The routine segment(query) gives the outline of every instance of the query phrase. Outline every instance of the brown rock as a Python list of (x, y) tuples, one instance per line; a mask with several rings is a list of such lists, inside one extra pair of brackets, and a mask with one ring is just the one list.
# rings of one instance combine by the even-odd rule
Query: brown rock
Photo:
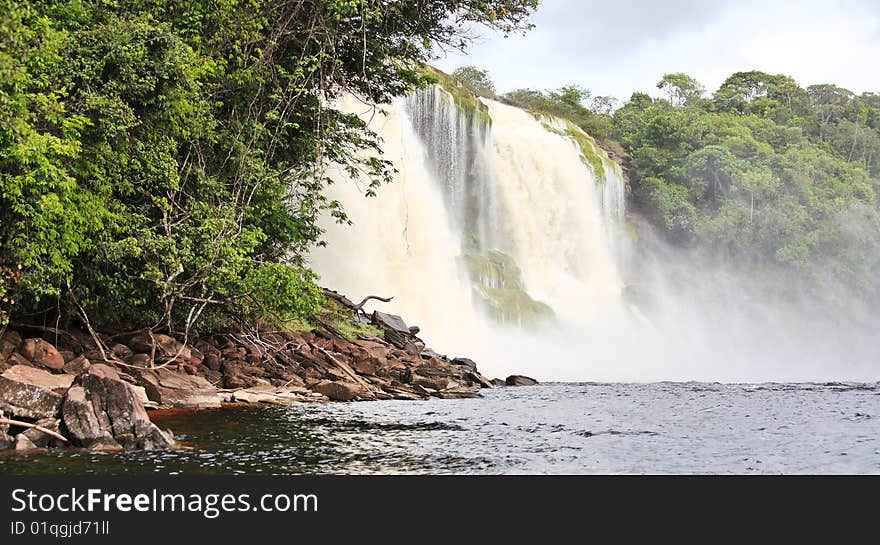
[(511, 375), (506, 378), (505, 383), (508, 386), (530, 386), (537, 385), (538, 381), (532, 378), (520, 375)]
[(11, 379), (0, 375), (0, 410), (17, 417), (35, 420), (56, 416), (60, 406), (62, 397), (50, 388)]
[(65, 363), (66, 364), (76, 358), (76, 355), (73, 351), (69, 350), (60, 350), (59, 353), (61, 354), (63, 359)]
[(44, 366), (54, 370), (62, 370), (64, 365), (64, 360), (62, 356), (52, 344), (40, 338), (25, 339), (21, 344), (19, 351), (24, 358), (35, 364)]
[(116, 442), (126, 449), (156, 449), (169, 448), (174, 441), (151, 422), (142, 403), (131, 386), (121, 380), (117, 372), (112, 368), (103, 364), (94, 364), (80, 377), (85, 396), (91, 403), (100, 428), (110, 434)]
[(65, 373), (76, 375), (80, 374), (83, 370), (87, 369), (90, 365), (90, 361), (84, 356), (79, 356), (68, 362), (64, 364), (64, 369)]
[(44, 388), (48, 390), (52, 390), (62, 395), (71, 385), (74, 379), (74, 375), (60, 374), (53, 374), (41, 369), (25, 365), (16, 365), (3, 372), (1, 376), (11, 380)]
[(144, 333), (133, 336), (130, 340), (128, 344), (134, 351), (146, 354), (152, 354), (155, 346), (155, 359), (156, 363), (164, 363), (179, 355), (179, 359), (186, 361), (192, 357), (192, 353), (190, 347), (185, 347), (173, 337), (162, 334), (152, 334), (152, 338), (148, 333)]
[(331, 400), (336, 401), (351, 401), (363, 392), (363, 387), (352, 382), (338, 381), (322, 381), (310, 387), (312, 391), (317, 392), (326, 396)]
[(423, 387), (424, 388), (429, 388), (433, 390), (443, 390), (449, 388), (451, 384), (450, 378), (441, 376), (433, 377), (426, 377), (413, 374), (410, 380), (410, 384)]
[(372, 317), (372, 321), (379, 327), (386, 330), (390, 330), (398, 332), (407, 336), (411, 336), (410, 330), (401, 317), (397, 315), (389, 314), (378, 311), (374, 311)]
[(477, 371), (477, 367), (476, 363), (472, 360), (468, 358), (462, 358), (454, 358), (451, 363), (454, 365), (463, 367), (469, 371), (476, 373)]
[(74, 386), (67, 392), (62, 407), (62, 419), (66, 434), (73, 445), (96, 450), (119, 450), (123, 448), (115, 441), (110, 433), (110, 429), (104, 427), (96, 414), (94, 406), (87, 398), (85, 389), (80, 386)]
[(493, 384), (487, 379), (478, 373), (474, 372), (470, 372), (465, 375), (468, 381), (478, 384), (482, 388), (492, 388)]
[(220, 400), (215, 387), (202, 377), (183, 374), (164, 368), (157, 369), (136, 370), (140, 379), (140, 383), (145, 389), (149, 399), (165, 406), (197, 408), (212, 408), (220, 406)]

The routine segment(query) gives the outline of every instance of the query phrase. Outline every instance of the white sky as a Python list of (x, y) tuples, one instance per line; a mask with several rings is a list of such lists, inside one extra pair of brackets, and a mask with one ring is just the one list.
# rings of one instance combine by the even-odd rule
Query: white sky
[(533, 18), (535, 28), (524, 36), (508, 37), (482, 30), (480, 40), (468, 50), (468, 56), (451, 55), (432, 63), (448, 73), (460, 66), (472, 64), (489, 71), (500, 93), (518, 88), (551, 89), (574, 82), (591, 90), (594, 95), (610, 95), (625, 101), (636, 90), (658, 95), (655, 85), (666, 72), (684, 72), (700, 81), (711, 93), (733, 72), (756, 69), (773, 74), (782, 73), (792, 76), (804, 87), (818, 83), (834, 83), (858, 93), (865, 91), (880, 92), (880, 0), (641, 0), (544, 0)]

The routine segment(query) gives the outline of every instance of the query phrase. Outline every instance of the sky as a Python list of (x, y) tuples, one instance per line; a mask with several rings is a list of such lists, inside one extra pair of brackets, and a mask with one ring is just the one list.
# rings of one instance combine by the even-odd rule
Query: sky
[(793, 76), (803, 87), (819, 83), (834, 83), (858, 93), (869, 91), (880, 92), (880, 0), (552, 0), (544, 0), (532, 18), (535, 28), (523, 35), (505, 36), (478, 28), (478, 39), (466, 55), (448, 54), (432, 64), (449, 73), (459, 66), (472, 64), (488, 71), (500, 93), (519, 88), (550, 89), (573, 83), (586, 87), (595, 95), (609, 95), (625, 101), (635, 90), (661, 96), (655, 85), (665, 73), (683, 72), (699, 80), (711, 93), (730, 75), (736, 71), (755, 70)]

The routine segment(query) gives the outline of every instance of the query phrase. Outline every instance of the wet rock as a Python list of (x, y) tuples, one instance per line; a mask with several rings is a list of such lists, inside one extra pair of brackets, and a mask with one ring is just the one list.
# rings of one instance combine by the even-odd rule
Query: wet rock
[(160, 430), (150, 421), (145, 409), (137, 394), (130, 385), (122, 381), (117, 372), (112, 368), (103, 364), (93, 364), (80, 378), (86, 399), (90, 401), (101, 430), (108, 432), (116, 442), (126, 449), (158, 449), (169, 448), (173, 443), (173, 439)]
[(74, 379), (74, 375), (62, 374), (52, 374), (44, 370), (25, 365), (16, 365), (3, 372), (1, 376), (11, 380), (40, 387), (48, 390), (52, 390), (62, 395), (71, 385)]
[(63, 370), (64, 362), (63, 356), (59, 352), (52, 344), (40, 338), (31, 338), (23, 341), (19, 347), (19, 351), (23, 357), (34, 364), (43, 366), (58, 371)]
[(220, 401), (215, 387), (205, 379), (200, 376), (196, 376), (179, 373), (166, 368), (152, 369), (137, 370), (141, 385), (143, 386), (149, 399), (164, 406), (194, 408), (215, 408), (220, 406)]
[(530, 386), (537, 385), (538, 381), (532, 378), (526, 376), (520, 375), (511, 375), (506, 378), (505, 383), (508, 386)]
[(16, 380), (0, 375), (0, 410), (15, 417), (36, 420), (56, 416), (61, 404), (62, 396), (50, 389), (42, 386)]
[(114, 440), (109, 429), (104, 427), (95, 412), (95, 408), (91, 401), (87, 399), (85, 389), (80, 386), (73, 386), (66, 394), (62, 407), (62, 421), (66, 437), (71, 440), (72, 445), (95, 450), (122, 450), (121, 445)]
[(334, 401), (350, 401), (359, 396), (363, 391), (362, 386), (356, 383), (341, 381), (322, 381), (309, 388), (313, 391), (323, 395)]

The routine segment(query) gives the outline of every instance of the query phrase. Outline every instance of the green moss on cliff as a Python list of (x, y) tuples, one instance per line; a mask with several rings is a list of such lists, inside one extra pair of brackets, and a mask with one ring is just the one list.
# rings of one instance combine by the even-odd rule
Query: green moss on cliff
[(451, 98), (452, 103), (455, 107), (469, 116), (477, 119), (487, 124), (491, 123), (488, 108), (484, 103), (480, 101), (476, 94), (453, 77), (435, 68), (426, 65), (422, 67), (422, 71), (428, 81), (438, 85), (448, 93), (448, 96), (444, 96), (445, 100)]
[(497, 250), (490, 250), (483, 253), (468, 253), (463, 258), (472, 280), (475, 292), (493, 318), (502, 323), (515, 323), (525, 326), (533, 326), (553, 318), (554, 314), (549, 306), (532, 298), (524, 289), (520, 270), (513, 258)]
[(594, 139), (570, 121), (560, 119), (564, 124), (564, 129), (556, 128), (551, 121), (558, 118), (551, 118), (546, 114), (538, 112), (531, 112), (535, 119), (539, 121), (543, 126), (548, 131), (570, 139), (579, 147), (582, 162), (589, 167), (593, 171), (597, 181), (603, 183), (606, 181), (605, 164), (611, 161), (606, 155), (604, 151), (600, 148)]

